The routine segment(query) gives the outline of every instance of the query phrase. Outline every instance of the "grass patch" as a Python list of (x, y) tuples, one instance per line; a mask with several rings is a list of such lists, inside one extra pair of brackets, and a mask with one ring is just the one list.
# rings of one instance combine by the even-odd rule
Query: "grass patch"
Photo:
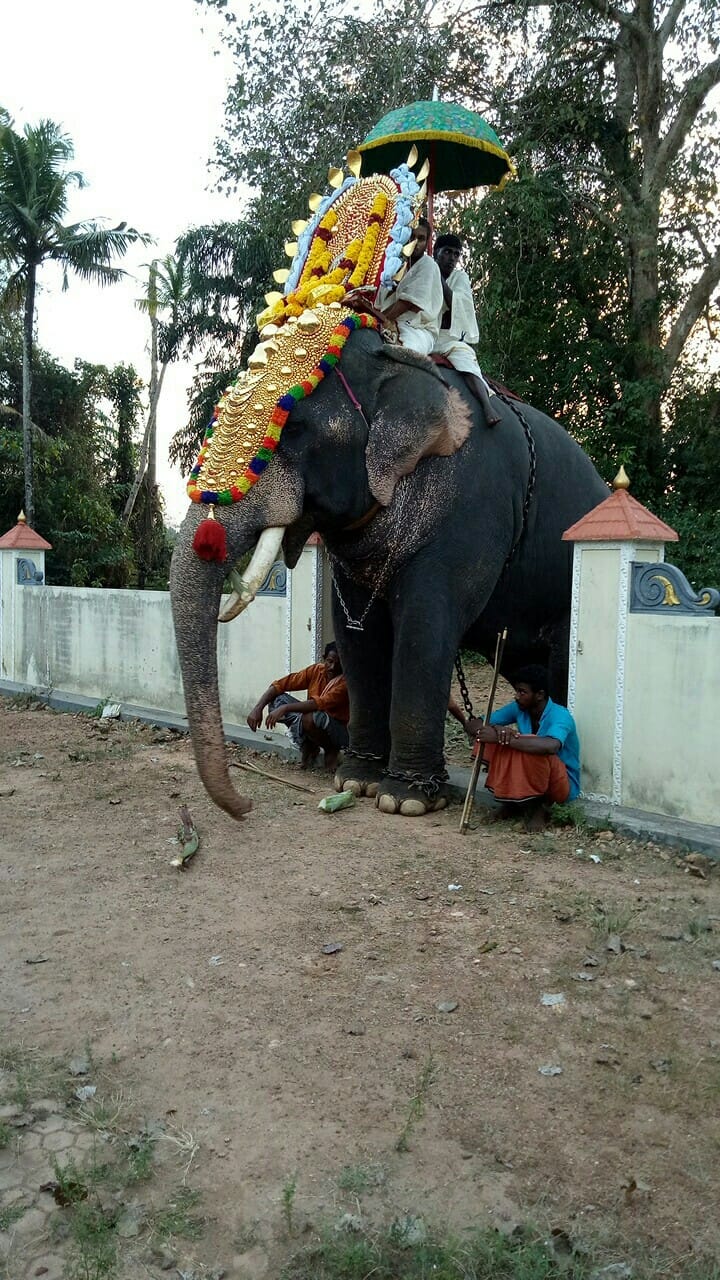
[(147, 1180), (150, 1176), (153, 1170), (155, 1139), (145, 1133), (141, 1133), (140, 1135), (129, 1140), (126, 1145), (125, 1154), (126, 1167), (124, 1173), (124, 1182), (128, 1185)]
[(378, 1164), (361, 1164), (345, 1166), (341, 1172), (338, 1181), (338, 1189), (354, 1195), (358, 1195), (369, 1190), (374, 1189), (384, 1184), (386, 1176), (383, 1166)]
[[(429, 1232), (422, 1242), (409, 1244), (391, 1227), (375, 1235), (357, 1233), (351, 1236), (327, 1230), (318, 1243), (292, 1257), (281, 1273), (281, 1280), (451, 1280), (586, 1280), (611, 1262), (593, 1259), (584, 1251), (555, 1250), (552, 1242), (526, 1230), (506, 1237), (490, 1229), (451, 1237)], [(711, 1259), (688, 1262), (684, 1259), (650, 1260), (646, 1257), (630, 1267), (634, 1280), (653, 1280), (672, 1275), (675, 1280), (720, 1280), (720, 1265)], [(609, 1258), (618, 1261), (617, 1250)]]
[(16, 1222), (23, 1216), (26, 1211), (26, 1206), (21, 1206), (17, 1205), (0, 1208), (0, 1232), (8, 1231), (12, 1226)]
[(281, 1200), (283, 1217), (288, 1235), (292, 1235), (293, 1229), (293, 1221), (294, 1205), (297, 1188), (297, 1179), (296, 1175), (292, 1175), (287, 1178), (282, 1190), (282, 1195)]
[(579, 799), (570, 802), (554, 804), (551, 810), (551, 822), (553, 826), (565, 828), (572, 827), (579, 833), (584, 833), (594, 829), (586, 815), (583, 803)]
[(79, 1114), (82, 1120), (90, 1129), (99, 1134), (106, 1135), (115, 1135), (123, 1132), (121, 1122), (128, 1109), (128, 1102), (121, 1090), (111, 1094), (108, 1099), (95, 1097), (82, 1104)]
[(11, 1142), (13, 1134), (13, 1130), (4, 1122), (0, 1122), (0, 1150), (7, 1148)]
[(193, 1212), (200, 1199), (200, 1194), (185, 1187), (180, 1187), (172, 1198), (154, 1217), (152, 1224), (152, 1231), (162, 1245), (170, 1244), (175, 1238), (197, 1240), (202, 1236), (206, 1225), (203, 1217)]
[(72, 1090), (65, 1067), (57, 1061), (45, 1059), (35, 1052), (21, 1046), (0, 1048), (0, 1066), (11, 1078), (2, 1092), (1, 1098), (3, 1102), (15, 1104), (25, 1109), (35, 1101), (45, 1097), (53, 1097), (65, 1101), (70, 1097)]
[(594, 909), (593, 927), (600, 936), (609, 936), (615, 934), (621, 934), (627, 930), (633, 919), (635, 913), (631, 908), (614, 906), (596, 902)]
[(409, 1139), (417, 1123), (423, 1116), (430, 1091), (437, 1078), (438, 1070), (437, 1064), (431, 1053), (420, 1070), (417, 1077), (415, 1091), (409, 1102), (408, 1109), (404, 1124), (395, 1144), (395, 1150), (399, 1152), (407, 1152), (409, 1148)]
[(489, 1230), (460, 1240), (429, 1237), (421, 1243), (409, 1245), (402, 1243), (390, 1228), (382, 1234), (374, 1237), (367, 1235), (348, 1237), (328, 1233), (318, 1245), (295, 1256), (282, 1272), (282, 1280), (365, 1280), (370, 1276), (375, 1280), (520, 1280), (581, 1280), (589, 1273), (586, 1265), (579, 1261), (558, 1260), (545, 1243), (505, 1237)]
[(102, 1280), (113, 1275), (117, 1258), (117, 1242), (114, 1218), (110, 1217), (98, 1206), (92, 1203), (79, 1203), (74, 1209), (72, 1215), (69, 1248), (65, 1270), (66, 1280)]
[(694, 941), (704, 937), (712, 932), (712, 924), (710, 920), (707, 916), (698, 916), (691, 919), (688, 923), (685, 931), (688, 936)]

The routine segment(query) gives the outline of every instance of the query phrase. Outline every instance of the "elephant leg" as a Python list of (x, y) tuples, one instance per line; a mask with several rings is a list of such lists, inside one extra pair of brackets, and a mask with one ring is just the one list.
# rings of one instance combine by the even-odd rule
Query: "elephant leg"
[[(349, 745), (335, 776), (335, 784), (338, 790), (348, 789), (358, 796), (364, 795), (375, 796), (390, 751), (390, 731), (389, 724), (392, 672), (392, 627), (386, 602), (379, 599), (374, 601), (363, 621), (363, 631), (348, 626), (348, 620), (333, 588), (333, 615), (336, 638), (348, 687), (350, 703)], [(369, 593), (341, 573), (341, 588), (344, 602), (352, 618), (361, 618), (369, 600)]]
[(445, 722), (458, 637), (462, 631), (450, 600), (428, 595), (427, 589), (408, 603), (405, 588), (396, 601), (393, 619), (394, 623), (393, 686), (390, 722), (392, 747), (388, 766), (378, 791), (377, 804), (382, 812), (416, 816), (447, 807), (447, 798), (444, 747)]

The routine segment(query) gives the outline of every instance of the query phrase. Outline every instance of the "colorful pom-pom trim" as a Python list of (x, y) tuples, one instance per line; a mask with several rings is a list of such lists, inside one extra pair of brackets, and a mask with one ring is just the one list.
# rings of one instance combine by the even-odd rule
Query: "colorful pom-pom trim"
[(283, 427), (296, 403), (310, 395), (339, 361), (348, 338), (357, 328), (378, 328), (379, 321), (372, 315), (352, 313), (341, 321), (333, 331), (327, 351), (306, 379), (288, 389), (278, 400), (272, 413), (261, 445), (236, 484), (222, 490), (203, 490), (198, 487), (197, 478), (206, 460), (219, 411), (218, 406), (207, 429), (197, 462), (190, 475), (187, 487), (188, 494), (193, 502), (224, 506), (240, 501), (263, 473), (277, 448)]

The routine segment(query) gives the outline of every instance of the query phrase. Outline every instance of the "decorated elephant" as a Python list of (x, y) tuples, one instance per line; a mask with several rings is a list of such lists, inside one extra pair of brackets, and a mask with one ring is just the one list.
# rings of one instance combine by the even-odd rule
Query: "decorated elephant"
[[(251, 550), (254, 557), (223, 617), (231, 618), (252, 595), (281, 548), (288, 567), (294, 566), (310, 533), (320, 532), (332, 561), (335, 632), (351, 696), (350, 744), (335, 781), (373, 797), (383, 812), (418, 814), (445, 806), (444, 727), (455, 656), (462, 645), (492, 657), (498, 630), (508, 627), (503, 674), (530, 660), (548, 663), (552, 696), (563, 701), (566, 693), (572, 547), (561, 540), (563, 531), (607, 496), (607, 489), (588, 458), (561, 426), (530, 406), (504, 398), (499, 400), (500, 424), (490, 431), (459, 375), (383, 341), (377, 329), (361, 327), (358, 317), (337, 309), (334, 321), (347, 320), (342, 361), (325, 365), (305, 398), (280, 399), (285, 418), (276, 452), (257, 484), (247, 485), (242, 500), (226, 507), (214, 492), (215, 520), (207, 521), (207, 495), (191, 507), (180, 533), (171, 568), (172, 603), (192, 741), (201, 778), (214, 802), (238, 819), (251, 805), (233, 789), (227, 767), (218, 690), (216, 635), (223, 583), (231, 567)], [(201, 531), (212, 523), (221, 525), (222, 550), (215, 559), (200, 559)], [(286, 329), (298, 341), (301, 325), (291, 318)]]

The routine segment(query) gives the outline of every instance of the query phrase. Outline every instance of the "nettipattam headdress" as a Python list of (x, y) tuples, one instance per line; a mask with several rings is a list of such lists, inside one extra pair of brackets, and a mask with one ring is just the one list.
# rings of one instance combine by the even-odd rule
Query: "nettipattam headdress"
[[(360, 178), (360, 156), (353, 151), (347, 156), (351, 175), (344, 178), (342, 170), (330, 169), (331, 194), (310, 196), (311, 220), (292, 223), (298, 241), (285, 244), (286, 252), (293, 258), (292, 267), (273, 273), (285, 291), (266, 294), (267, 307), (257, 319), (262, 339), (249, 358), (247, 367), (219, 401), (188, 483), (188, 494), (194, 502), (224, 506), (241, 500), (265, 470), (278, 444), (284, 423), (297, 401), (309, 395), (340, 358), (346, 340), (357, 327), (378, 327), (373, 316), (356, 314), (342, 302), (349, 290), (389, 286), (402, 275), (414, 246), (413, 229), (424, 193), (423, 172), (416, 176), (410, 167), (417, 159), (416, 153), (390, 174)], [(224, 530), (204, 530), (208, 548), (203, 550), (202, 524), (197, 531), (195, 549), (212, 560), (225, 558), (212, 549), (224, 540)]]

